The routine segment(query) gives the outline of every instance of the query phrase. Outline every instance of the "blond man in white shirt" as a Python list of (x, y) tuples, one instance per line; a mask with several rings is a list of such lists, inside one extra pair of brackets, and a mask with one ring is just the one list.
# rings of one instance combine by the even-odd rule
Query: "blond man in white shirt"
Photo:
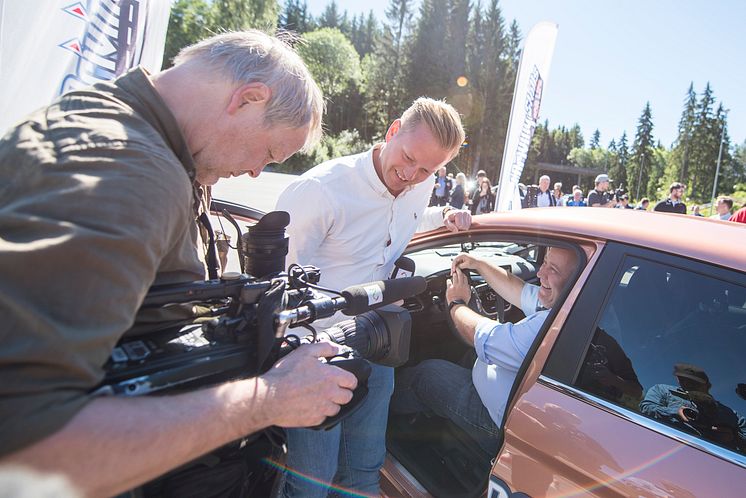
[[(301, 176), (280, 195), (276, 208), (290, 212), (288, 263), (313, 264), (321, 269), (321, 285), (338, 289), (350, 285), (387, 278), (414, 233), (444, 226), (453, 231), (467, 229), (471, 223), (471, 213), (449, 207), (427, 207), (432, 190), (432, 175), (457, 155), (465, 136), (459, 115), (449, 104), (421, 97), (398, 119), (391, 124), (382, 143), (363, 153), (332, 160), (315, 167)], [(325, 497), (332, 483), (356, 492), (379, 495), (378, 473), (385, 456), (385, 433), (389, 399), (393, 389), (393, 368), (373, 364), (373, 372), (368, 382), (369, 393), (364, 406), (330, 431), (292, 430), (288, 433), (288, 465), (290, 469), (284, 490), (284, 496)]]

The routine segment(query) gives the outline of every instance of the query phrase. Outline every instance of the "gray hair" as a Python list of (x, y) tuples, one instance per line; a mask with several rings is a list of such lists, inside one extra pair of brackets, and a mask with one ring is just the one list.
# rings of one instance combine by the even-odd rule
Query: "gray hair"
[(293, 38), (290, 34), (283, 35), (282, 39), (268, 35), (258, 30), (236, 31), (213, 36), (181, 50), (174, 60), (174, 64), (178, 65), (191, 61), (202, 63), (231, 77), (234, 82), (243, 83), (260, 82), (266, 84), (273, 93), (266, 110), (264, 121), (267, 126), (282, 125), (292, 128), (310, 127), (304, 146), (304, 151), (313, 146), (322, 136), (322, 118), (324, 111), (323, 95), (300, 56), (289, 45)]
[(464, 185), (466, 181), (466, 177), (464, 173), (462, 172), (458, 172), (455, 178), (458, 184), (462, 185), (463, 186)]

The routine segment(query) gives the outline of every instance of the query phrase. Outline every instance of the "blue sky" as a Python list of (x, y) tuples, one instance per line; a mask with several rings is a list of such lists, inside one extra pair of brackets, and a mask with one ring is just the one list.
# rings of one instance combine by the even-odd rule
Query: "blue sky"
[[(542, 105), (542, 119), (549, 119), (550, 127), (580, 125), (587, 143), (596, 128), (600, 129), (602, 146), (606, 146), (612, 138), (618, 139), (626, 129), (628, 137), (634, 137), (638, 119), (647, 100), (651, 103), (655, 137), (668, 147), (675, 138), (686, 92), (691, 81), (699, 95), (709, 80), (716, 99), (729, 109), (728, 128), (732, 144), (746, 142), (746, 10), (746, 1), (734, 0), (707, 1), (699, 0), (628, 0), (623, 2), (606, 0), (499, 0), (507, 24), (516, 19), (524, 36), (535, 23), (546, 20), (559, 23), (559, 35)], [(383, 20), (387, 1), (336, 0), (340, 10), (355, 14), (372, 9), (379, 20)], [(309, 9), (315, 16), (322, 12), (329, 0), (308, 0)]]

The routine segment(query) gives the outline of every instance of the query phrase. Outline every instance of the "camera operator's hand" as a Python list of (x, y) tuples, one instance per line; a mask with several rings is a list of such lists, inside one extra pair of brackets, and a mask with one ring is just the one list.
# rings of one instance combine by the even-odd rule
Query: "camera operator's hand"
[(687, 417), (684, 410), (688, 408), (683, 406), (679, 408), (677, 414), (680, 419), (684, 422), (686, 423), (690, 423), (694, 421), (694, 420)]
[(302, 346), (277, 362), (260, 380), (266, 389), (267, 402), (264, 407), (265, 414), (272, 424), (284, 427), (306, 427), (320, 424), (326, 417), (336, 415), (342, 406), (352, 399), (352, 390), (357, 386), (357, 380), (353, 374), (337, 367), (319, 362), (319, 358), (336, 356), (342, 352), (342, 346), (333, 343), (322, 342)]

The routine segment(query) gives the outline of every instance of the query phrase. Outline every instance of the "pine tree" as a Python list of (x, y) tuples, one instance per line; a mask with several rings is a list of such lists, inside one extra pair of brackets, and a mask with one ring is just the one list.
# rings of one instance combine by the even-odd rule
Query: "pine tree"
[(591, 150), (599, 148), (600, 144), (600, 132), (597, 128), (593, 133), (589, 146)]
[(363, 22), (363, 14), (360, 15), (359, 34), (359, 45), (355, 47), (362, 58), (373, 51), (380, 34), (379, 23), (371, 9)]
[(514, 67), (517, 69), (521, 53), (520, 44), (522, 39), (519, 26), (516, 20), (513, 20), (510, 26), (506, 42), (506, 52), (512, 61)]
[(469, 17), (471, 8), (469, 0), (450, 0), (449, 11), (449, 22), (446, 31), (446, 45), (447, 51), (446, 55), (450, 74), (450, 88), (463, 88), (464, 93), (466, 91), (465, 87), (457, 87), (456, 83), (459, 77), (464, 77), (466, 74), (466, 50), (469, 27)]
[[(651, 105), (648, 101), (639, 119), (631, 156), (627, 169), (628, 177), (630, 181), (630, 186), (634, 186), (635, 199), (640, 199), (640, 193), (645, 195), (650, 178), (653, 161), (653, 149), (654, 139), (652, 134), (653, 128)], [(655, 196), (655, 189), (651, 192), (647, 192), (647, 196)]]
[(448, 68), (446, 40), (443, 27), (448, 26), (449, 18), (448, 0), (423, 0), (420, 9), (420, 15), (416, 25), (408, 70), (408, 91), (410, 99), (422, 96), (441, 98), (446, 96), (450, 77)]
[(339, 20), (338, 28), (348, 39), (352, 40), (352, 27), (351, 22), (348, 17), (348, 13), (346, 9), (341, 16)]
[(387, 126), (403, 112), (406, 106), (406, 79), (405, 70), (409, 64), (409, 43), (412, 13), (412, 0), (390, 0), (386, 13), (386, 18), (381, 32), (372, 27), (376, 21), (371, 11), (365, 28), (376, 34), (371, 37), (372, 51), (363, 61), (364, 84), (363, 125), (361, 132), (364, 139), (381, 138), (375, 134), (384, 134)]
[(300, 33), (301, 11), (299, 0), (287, 0), (284, 8), (280, 16), (279, 15), (278, 27), (286, 31), (291, 31)]
[(481, 121), (473, 124), (479, 130), (475, 153), (479, 159), (479, 163), (473, 165), (472, 169), (484, 169), (490, 178), (498, 177), (503, 156), (514, 81), (506, 79), (506, 69), (504, 20), (497, 0), (490, 0), (489, 6), (480, 19), (481, 38), (482, 44), (480, 51), (480, 65), (477, 72), (476, 83), (473, 88), (477, 95), (474, 105), (481, 104), (482, 111)]
[(696, 125), (696, 112), (697, 100), (692, 81), (688, 89), (685, 100), (684, 109), (678, 125), (678, 135), (672, 149), (672, 159), (678, 166), (675, 176), (679, 182), (685, 183), (689, 183), (689, 154), (692, 143), (694, 129)]
[(339, 15), (338, 8), (337, 4), (335, 0), (331, 0), (322, 13), (318, 20), (318, 26), (321, 28), (325, 27), (332, 28), (339, 28), (341, 20), (341, 16)]

